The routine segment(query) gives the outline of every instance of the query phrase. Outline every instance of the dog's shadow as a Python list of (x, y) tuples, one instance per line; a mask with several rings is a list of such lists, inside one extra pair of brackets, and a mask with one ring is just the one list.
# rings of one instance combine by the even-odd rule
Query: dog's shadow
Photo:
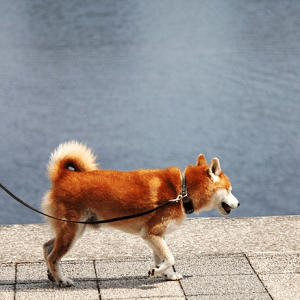
[(166, 282), (166, 280), (162, 278), (153, 278), (149, 279), (145, 276), (124, 276), (122, 277), (114, 277), (102, 279), (98, 279), (100, 289), (120, 289), (124, 288), (129, 289), (137, 289), (148, 290), (156, 288), (157, 284), (161, 283)]
[[(22, 291), (22, 292), (38, 290), (47, 290), (47, 291), (60, 289), (63, 293), (64, 290), (94, 290), (101, 289), (99, 290), (108, 289), (130, 289), (151, 290), (157, 288), (157, 285), (168, 282), (163, 278), (158, 277), (149, 279), (145, 276), (126, 276), (122, 277), (100, 278), (75, 278), (69, 277), (74, 281), (74, 285), (70, 287), (59, 287), (54, 283), (48, 280), (26, 280), (16, 283), (16, 291)], [(14, 289), (15, 283), (11, 281), (5, 285), (0, 285), (0, 292), (7, 291), (8, 287)], [(184, 276), (184, 279), (188, 276)]]

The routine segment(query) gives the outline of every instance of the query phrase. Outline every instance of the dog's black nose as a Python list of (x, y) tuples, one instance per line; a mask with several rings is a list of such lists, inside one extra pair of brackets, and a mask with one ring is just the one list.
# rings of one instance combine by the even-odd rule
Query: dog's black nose
[(238, 203), (238, 208), (240, 205), (240, 203)]

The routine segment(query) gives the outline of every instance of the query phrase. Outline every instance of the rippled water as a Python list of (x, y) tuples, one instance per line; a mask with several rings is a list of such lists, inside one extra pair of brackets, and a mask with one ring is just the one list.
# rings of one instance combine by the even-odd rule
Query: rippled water
[[(234, 194), (242, 204), (232, 215), (239, 217), (300, 214), (300, 124), (299, 120), (300, 98), (300, 1), (178, 1), (83, 1), (69, 0), (61, 1), (15, 0), (2, 2), (0, 13), (0, 182), (34, 207), (39, 208), (42, 197), (49, 186), (46, 175), (46, 166), (51, 152), (63, 141), (74, 139), (88, 144), (97, 153), (101, 168), (124, 170), (143, 168), (163, 168), (174, 164), (183, 170), (187, 164), (194, 164), (199, 153), (204, 153), (209, 160), (216, 155), (220, 160), (223, 171), (230, 177)], [(20, 205), (0, 190), (0, 224), (31, 223), (41, 222), (42, 218)], [(219, 216), (217, 212), (206, 212), (199, 216)]]

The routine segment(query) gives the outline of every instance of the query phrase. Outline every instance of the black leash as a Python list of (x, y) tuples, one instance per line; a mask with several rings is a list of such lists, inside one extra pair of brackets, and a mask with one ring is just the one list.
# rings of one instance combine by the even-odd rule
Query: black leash
[(186, 180), (184, 174), (182, 177), (182, 192), (183, 196), (179, 195), (176, 199), (169, 200), (166, 202), (157, 207), (150, 210), (148, 210), (144, 212), (132, 215), (115, 218), (111, 219), (96, 221), (71, 221), (54, 217), (44, 213), (34, 208), (23, 201), (6, 188), (0, 183), (0, 187), (15, 200), (23, 205), (28, 208), (40, 214), (53, 219), (70, 223), (89, 224), (97, 224), (114, 222), (118, 221), (127, 220), (134, 218), (135, 218), (149, 214), (169, 204), (183, 200), (183, 204), (187, 214), (189, 214), (193, 212), (194, 211), (192, 202), (189, 199), (187, 195), (186, 184)]

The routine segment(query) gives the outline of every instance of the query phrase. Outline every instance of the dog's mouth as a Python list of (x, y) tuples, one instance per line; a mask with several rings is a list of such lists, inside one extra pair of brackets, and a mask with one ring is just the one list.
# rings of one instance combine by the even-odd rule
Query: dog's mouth
[(227, 214), (230, 214), (232, 208), (227, 204), (224, 202), (221, 203), (223, 209), (224, 209)]

